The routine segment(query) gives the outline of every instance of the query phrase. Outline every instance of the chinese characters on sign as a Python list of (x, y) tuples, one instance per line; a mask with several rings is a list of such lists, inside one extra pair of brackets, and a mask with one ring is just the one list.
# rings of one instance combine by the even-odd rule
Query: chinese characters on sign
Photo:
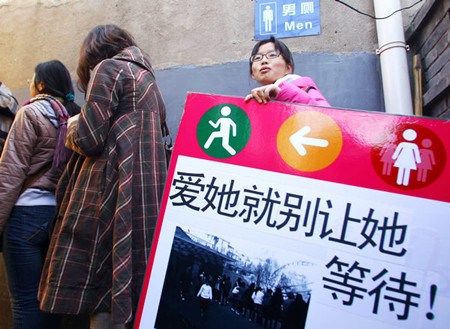
[(258, 40), (266, 39), (272, 36), (279, 38), (283, 38), (299, 36), (317, 35), (320, 34), (320, 0), (255, 0), (255, 39)]
[[(282, 192), (269, 186), (260, 187), (261, 183), (255, 183), (250, 186), (240, 186), (241, 179), (231, 179), (225, 182), (216, 176), (209, 177), (206, 173), (197, 173), (177, 172), (172, 183), (173, 191), (169, 198), (173, 207), (185, 207), (198, 212), (213, 212), (212, 216), (222, 216), (239, 222), (265, 226), (275, 230), (288, 230), (288, 232), (301, 232), (306, 239), (316, 236), (322, 239), (362, 249), (371, 247), (376, 248), (382, 253), (400, 257), (406, 253), (406, 249), (401, 246), (405, 241), (407, 226), (399, 222), (399, 214), (396, 210), (392, 213), (375, 212), (370, 203), (366, 205), (362, 218), (352, 218), (353, 201), (347, 201), (338, 207), (333, 207), (337, 202), (317, 196), (309, 197), (292, 191)], [(342, 228), (337, 232), (328, 227), (329, 223), (342, 222)], [(359, 236), (350, 239), (349, 232), (359, 232)], [(345, 209), (343, 213), (338, 212)]]
[[(211, 166), (194, 159), (179, 157), (180, 164), (174, 174), (168, 200), (171, 211), (193, 218), (215, 218), (217, 227), (233, 226), (237, 230), (259, 232), (269, 232), (274, 236), (279, 236), (278, 242), (292, 239), (319, 246), (328, 251), (321, 260), (315, 260), (320, 278), (314, 277), (315, 284), (312, 289), (313, 300), (345, 309), (362, 316), (371, 316), (377, 321), (404, 322), (408, 328), (419, 319), (430, 322), (434, 317), (433, 309), (428, 308), (431, 300), (438, 290), (440, 280), (425, 280), (427, 270), (406, 267), (407, 260), (417, 258), (417, 247), (413, 238), (422, 230), (418, 228), (417, 218), (422, 218), (433, 206), (417, 202), (417, 214), (407, 206), (408, 200), (391, 200), (393, 204), (385, 204), (381, 193), (370, 198), (371, 192), (348, 189), (330, 185), (325, 189), (312, 181), (296, 178), (275, 180), (266, 173), (250, 173), (250, 169), (230, 167), (224, 175), (223, 165)], [(445, 227), (445, 214), (437, 210), (429, 224), (439, 229)], [(321, 324), (315, 325), (312, 319), (308, 328), (323, 328)], [(318, 310), (314, 303), (311, 310)], [(193, 168), (208, 168), (201, 171)]]
[[(395, 312), (395, 315), (398, 320), (407, 320), (411, 306), (417, 308), (419, 305), (419, 300), (421, 296), (416, 282), (407, 280), (408, 273), (402, 272), (400, 273), (399, 277), (391, 275), (385, 267), (378, 273), (372, 270), (371, 267), (365, 267), (357, 261), (353, 261), (353, 263), (342, 261), (338, 256), (334, 256), (332, 260), (326, 264), (330, 277), (323, 277), (323, 287), (332, 292), (331, 295), (334, 300), (339, 300), (340, 295), (342, 304), (346, 306), (352, 306), (356, 299), (370, 298), (372, 302), (372, 314), (378, 314), (380, 306), (384, 300), (390, 301), (386, 307), (390, 312)], [(401, 305), (396, 307), (394, 305)]]

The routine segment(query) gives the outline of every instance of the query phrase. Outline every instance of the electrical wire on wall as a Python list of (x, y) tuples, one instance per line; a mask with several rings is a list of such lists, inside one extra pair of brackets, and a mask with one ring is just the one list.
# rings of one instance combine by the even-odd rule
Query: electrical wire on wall
[(396, 13), (404, 10), (409, 9), (413, 7), (419, 3), (423, 1), (424, 0), (419, 0), (415, 2), (415, 3), (411, 5), (397, 10), (386, 16), (382, 17), (377, 17), (373, 15), (363, 12), (350, 5), (343, 1), (339, 0), (335, 0), (335, 1), (344, 5), (362, 15), (367, 16), (373, 19), (378, 20), (386, 19), (390, 17)]

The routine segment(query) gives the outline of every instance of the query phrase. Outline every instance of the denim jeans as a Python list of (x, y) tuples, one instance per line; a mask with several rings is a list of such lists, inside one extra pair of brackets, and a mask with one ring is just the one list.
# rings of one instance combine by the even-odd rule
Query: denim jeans
[(14, 206), (6, 227), (3, 244), (3, 253), (8, 281), (8, 287), (10, 292), (13, 316), (13, 329), (33, 329), (54, 328), (54, 322), (59, 320), (55, 317), (40, 311), (37, 299), (37, 295), (40, 277), (43, 264), (49, 244), (50, 226), (55, 214), (55, 206)]

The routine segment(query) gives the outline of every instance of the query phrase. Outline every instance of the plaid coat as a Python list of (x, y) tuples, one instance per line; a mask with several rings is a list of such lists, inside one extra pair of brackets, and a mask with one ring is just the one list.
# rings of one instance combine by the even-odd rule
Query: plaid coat
[(167, 171), (161, 125), (165, 120), (165, 107), (158, 88), (147, 56), (138, 47), (129, 47), (114, 57), (103, 61), (94, 68), (78, 122), (69, 128), (66, 143), (75, 151), (60, 180), (57, 191), (59, 209), (41, 280), (38, 298), (42, 310), (52, 313), (73, 314), (90, 314), (98, 312), (111, 312), (114, 323), (128, 323), (132, 321), (140, 293), (156, 223)]

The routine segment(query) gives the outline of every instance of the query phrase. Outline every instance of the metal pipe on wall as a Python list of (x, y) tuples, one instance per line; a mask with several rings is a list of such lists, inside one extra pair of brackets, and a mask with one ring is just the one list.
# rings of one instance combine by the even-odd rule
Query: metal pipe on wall
[[(406, 54), (407, 48), (405, 41), (402, 18), (402, 13), (399, 11), (389, 17), (384, 19), (377, 19), (376, 23), (378, 42), (379, 47), (376, 52), (380, 57), (385, 108), (386, 113), (412, 115), (413, 109), (409, 73)], [(380, 18), (385, 17), (400, 9), (400, 0), (374, 0), (375, 17)]]

